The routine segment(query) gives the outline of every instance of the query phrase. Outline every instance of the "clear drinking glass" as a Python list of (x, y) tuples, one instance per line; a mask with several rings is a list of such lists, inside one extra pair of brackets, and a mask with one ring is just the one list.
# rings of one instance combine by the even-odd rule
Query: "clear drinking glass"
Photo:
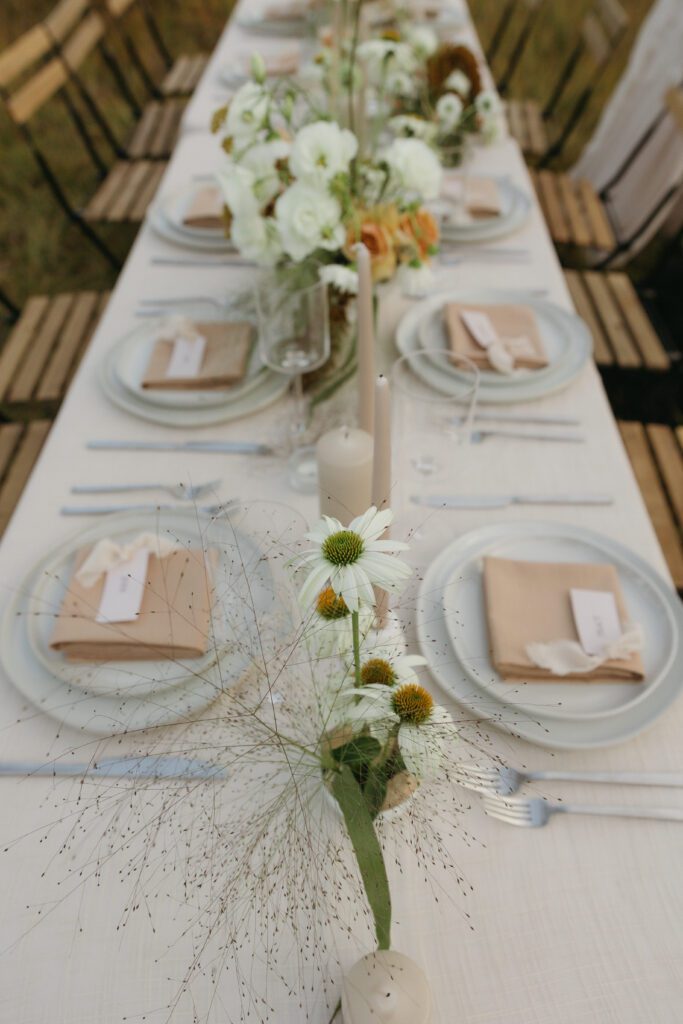
[(391, 373), (394, 433), (397, 453), (408, 468), (413, 487), (416, 480), (436, 479), (453, 468), (453, 446), (468, 443), (475, 411), (479, 384), (479, 372), (477, 366), (469, 359), (455, 355), (448, 349), (431, 349), (405, 355), (394, 363)]
[(322, 280), (301, 290), (271, 279), (267, 279), (256, 288), (256, 298), (260, 353), (264, 363), (274, 371), (288, 375), (292, 382), (293, 405), (289, 423), (288, 446), (290, 453), (291, 483), (297, 490), (315, 490), (314, 454), (302, 448), (307, 426), (307, 404), (303, 390), (303, 375), (321, 367), (330, 357), (330, 334), (327, 286)]

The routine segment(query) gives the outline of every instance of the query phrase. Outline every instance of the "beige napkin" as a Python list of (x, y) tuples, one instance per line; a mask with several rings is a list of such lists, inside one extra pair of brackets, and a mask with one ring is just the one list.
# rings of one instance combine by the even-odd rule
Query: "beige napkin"
[(205, 337), (206, 345), (202, 362), (197, 377), (167, 378), (166, 373), (174, 348), (174, 341), (166, 338), (157, 339), (142, 381), (142, 387), (146, 389), (183, 390), (211, 390), (230, 386), (242, 380), (246, 372), (253, 338), (253, 326), (246, 322), (230, 323), (198, 323), (193, 325), (197, 333)]
[[(460, 315), (461, 311), (473, 311), (485, 313), (489, 318), (499, 337), (514, 357), (514, 365), (518, 368), (537, 369), (547, 365), (548, 361), (533, 311), (528, 307), (510, 304), (492, 305), (479, 305), (450, 303), (445, 306), (446, 324), (452, 351), (456, 355), (466, 357), (481, 368), (492, 369), (486, 350), (477, 343), (463, 322)], [(528, 339), (528, 344), (521, 348), (517, 339)]]
[(183, 222), (186, 226), (208, 230), (222, 229), (224, 225), (223, 218), (224, 199), (218, 186), (210, 185), (201, 188), (196, 192), (183, 218)]
[(501, 211), (501, 202), (497, 182), (490, 178), (468, 178), (466, 182), (461, 179), (451, 179), (444, 182), (442, 189), (442, 194), (446, 199), (460, 204), (463, 187), (465, 191), (465, 208), (472, 218), (479, 220), (498, 216)]
[(623, 628), (628, 622), (628, 616), (616, 569), (610, 564), (547, 563), (515, 561), (487, 556), (484, 560), (484, 591), (493, 665), (504, 679), (559, 681), (643, 681), (644, 669), (640, 654), (635, 653), (625, 660), (609, 660), (592, 672), (555, 676), (533, 663), (527, 653), (527, 645), (537, 643), (552, 643), (559, 640), (578, 641), (569, 593), (572, 588), (613, 592)]
[(74, 573), (57, 618), (50, 643), (52, 648), (63, 653), (69, 661), (103, 662), (108, 661), (182, 659), (200, 657), (207, 652), (213, 588), (203, 551), (183, 548), (175, 550), (162, 558), (150, 553), (147, 576), (140, 613), (136, 622), (98, 623), (96, 619), (106, 578), (104, 573), (93, 586), (87, 587), (77, 580), (75, 574), (88, 556), (90, 548), (78, 552)]

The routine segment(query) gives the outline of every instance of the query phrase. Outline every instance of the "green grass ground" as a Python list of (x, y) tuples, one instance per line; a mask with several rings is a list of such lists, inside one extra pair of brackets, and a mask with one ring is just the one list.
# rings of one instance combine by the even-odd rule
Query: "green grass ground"
[[(0, 284), (19, 305), (31, 294), (77, 288), (103, 288), (112, 285), (115, 274), (67, 221), (52, 197), (23, 142), (0, 108)], [(560, 55), (566, 53), (577, 32), (581, 15), (590, 0), (547, 0), (538, 29), (513, 86), (513, 93), (544, 100), (557, 72)], [(231, 7), (231, 0), (151, 0), (172, 53), (195, 52), (212, 47)], [(59, 102), (52, 101), (35, 121), (43, 147), (51, 155), (76, 204), (86, 202), (98, 180), (75, 138)], [(629, 34), (601, 88), (593, 96), (590, 109), (574, 139), (568, 157), (577, 153), (597, 118), (604, 101), (621, 71), (638, 25), (649, 8), (651, 0), (622, 0), (632, 19)], [(5, 47), (50, 10), (55, 0), (2, 0), (0, 7), (0, 49)], [(86, 66), (86, 76), (122, 138), (131, 127), (131, 117), (101, 63), (93, 57)], [(491, 31), (502, 0), (471, 0), (472, 10), (485, 45)], [(106, 236), (121, 255), (131, 243), (131, 231), (109, 229)], [(139, 97), (143, 92), (115, 38), (107, 40), (134, 81)], [(135, 35), (142, 43), (147, 37), (134, 15), (130, 24)], [(111, 160), (111, 153), (103, 143), (101, 152)]]

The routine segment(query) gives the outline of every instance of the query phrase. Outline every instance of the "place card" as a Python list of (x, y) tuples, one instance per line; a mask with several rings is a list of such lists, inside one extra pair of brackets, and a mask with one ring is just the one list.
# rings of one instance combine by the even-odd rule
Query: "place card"
[(193, 378), (198, 376), (205, 354), (207, 339), (202, 335), (198, 335), (192, 338), (182, 336), (174, 339), (172, 352), (166, 369), (165, 376), (170, 379), (178, 379)]
[(493, 324), (488, 315), (482, 312), (473, 310), (461, 310), (460, 315), (461, 319), (473, 338), (482, 348), (486, 349), (495, 342), (499, 341), (499, 337)]
[(601, 655), (607, 647), (619, 640), (623, 633), (614, 592), (602, 591), (573, 588), (569, 592), (575, 624), (581, 645), (587, 655)]
[(109, 570), (106, 575), (96, 620), (99, 623), (134, 622), (139, 618), (146, 584), (150, 551), (146, 548), (141, 548), (129, 560)]

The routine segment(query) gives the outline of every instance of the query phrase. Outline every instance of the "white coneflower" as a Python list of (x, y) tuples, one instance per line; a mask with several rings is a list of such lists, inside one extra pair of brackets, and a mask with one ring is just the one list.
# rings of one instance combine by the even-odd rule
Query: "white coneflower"
[(405, 550), (408, 545), (391, 539), (382, 539), (382, 535), (393, 520), (393, 513), (389, 510), (380, 512), (373, 506), (345, 527), (338, 520), (325, 515), (307, 536), (317, 547), (303, 555), (302, 563), (310, 570), (301, 590), (301, 601), (308, 605), (327, 584), (345, 602), (351, 612), (358, 611), (363, 606), (375, 606), (374, 586), (389, 591), (398, 591), (412, 573), (412, 569), (405, 563), (393, 556), (390, 552)]

